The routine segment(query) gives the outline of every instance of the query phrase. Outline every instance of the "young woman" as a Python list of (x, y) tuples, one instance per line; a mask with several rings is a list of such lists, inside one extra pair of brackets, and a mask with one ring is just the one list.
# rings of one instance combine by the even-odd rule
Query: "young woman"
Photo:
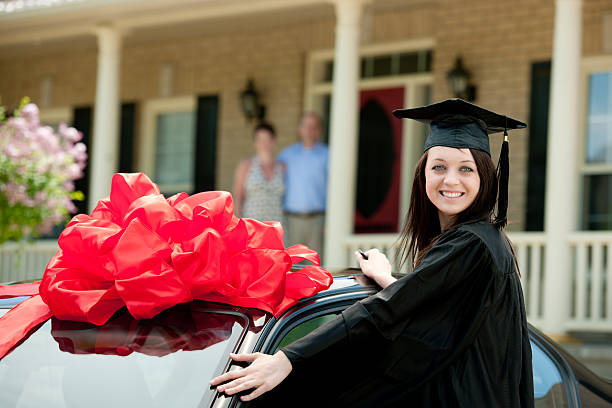
[(233, 195), (235, 206), (235, 212), (237, 216), (256, 219), (262, 221), (282, 221), (283, 217), (282, 199), (285, 191), (284, 178), (285, 169), (283, 164), (277, 161), (275, 156), (276, 144), (276, 134), (273, 125), (262, 123), (254, 127), (253, 140), (255, 152), (254, 156), (241, 162), (236, 169), (234, 180)]
[[(424, 107), (394, 111), (395, 116), (415, 119), (430, 124), (431, 130), (425, 146), (425, 151), (416, 168), (409, 212), (402, 240), (404, 259), (412, 259), (414, 272), (398, 281), (391, 276), (391, 266), (383, 254), (374, 249), (367, 252), (367, 260), (356, 254), (363, 273), (376, 281), (384, 290), (351, 306), (335, 319), (274, 354), (231, 355), (234, 360), (252, 363), (249, 367), (222, 375), (210, 382), (227, 395), (250, 390), (241, 400), (251, 400), (277, 386), (294, 370), (298, 373), (310, 361), (323, 354), (328, 359), (319, 361), (318, 372), (324, 372), (349, 352), (372, 356), (358, 374), (348, 373), (354, 380), (351, 385), (336, 389), (332, 394), (338, 406), (364, 406), (532, 407), (534, 403), (530, 349), (524, 303), (513, 251), (502, 230), (506, 223), (508, 168), (507, 140), (503, 143), (498, 174), (490, 156), (488, 134), (523, 127), (523, 123), (494, 113), (461, 100), (453, 99)], [(316, 395), (335, 383), (322, 385), (312, 378), (308, 384), (316, 387), (307, 393)]]

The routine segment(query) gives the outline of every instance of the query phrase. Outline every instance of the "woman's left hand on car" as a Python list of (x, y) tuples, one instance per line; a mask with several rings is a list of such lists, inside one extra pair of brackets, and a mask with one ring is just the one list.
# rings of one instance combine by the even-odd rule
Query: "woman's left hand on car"
[[(220, 384), (217, 388), (217, 392), (223, 392), (228, 395), (232, 395), (246, 390), (255, 389), (249, 394), (241, 397), (241, 401), (249, 401), (272, 389), (282, 382), (289, 374), (292, 370), (292, 366), (290, 361), (283, 352), (279, 350), (274, 355), (270, 355), (261, 353), (243, 354), (237, 354), (231, 353), (230, 357), (235, 361), (251, 363), (248, 367), (228, 372), (213, 379), (210, 383), (213, 386)], [(226, 380), (231, 382), (223, 384)]]

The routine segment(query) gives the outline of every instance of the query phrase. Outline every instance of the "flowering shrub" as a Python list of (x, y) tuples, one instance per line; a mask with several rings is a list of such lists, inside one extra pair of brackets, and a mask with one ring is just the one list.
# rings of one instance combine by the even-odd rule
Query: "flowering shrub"
[(87, 157), (86, 146), (79, 142), (83, 136), (74, 128), (61, 124), (57, 132), (48, 126), (42, 126), (39, 121), (39, 109), (25, 98), (20, 107), (15, 112), (13, 117), (6, 119), (0, 110), (0, 178), (0, 243), (10, 240), (19, 240), (28, 235), (37, 236), (48, 232), (57, 224), (64, 220), (69, 213), (77, 211), (71, 199), (83, 199), (83, 194), (74, 190), (74, 180), (82, 177)]

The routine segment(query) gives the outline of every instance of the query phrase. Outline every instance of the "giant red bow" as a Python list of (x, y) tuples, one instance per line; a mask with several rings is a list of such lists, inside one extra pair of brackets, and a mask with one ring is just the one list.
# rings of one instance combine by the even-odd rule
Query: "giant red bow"
[[(166, 199), (161, 195), (157, 186), (144, 174), (117, 174), (113, 177), (110, 198), (100, 201), (91, 215), (76, 215), (59, 237), (60, 249), (48, 264), (39, 289), (40, 295), (36, 295), (16, 307), (0, 319), (0, 359), (34, 326), (52, 315), (65, 320), (84, 321), (102, 325), (120, 308), (125, 306), (134, 317), (140, 319), (150, 318), (173, 305), (199, 299), (261, 309), (277, 316), (302, 298), (314, 295), (330, 286), (333, 277), (320, 267), (317, 253), (300, 244), (284, 249), (281, 224), (236, 218), (233, 214), (233, 203), (230, 193), (219, 191), (198, 193), (191, 196), (181, 193)], [(302, 260), (314, 263), (295, 272), (290, 271), (292, 265)], [(24, 317), (30, 324), (24, 326)]]

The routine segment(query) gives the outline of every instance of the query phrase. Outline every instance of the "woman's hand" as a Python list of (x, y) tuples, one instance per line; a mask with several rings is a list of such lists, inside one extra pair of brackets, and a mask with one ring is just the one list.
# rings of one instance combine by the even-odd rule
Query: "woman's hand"
[(210, 383), (212, 386), (233, 380), (217, 387), (217, 391), (230, 395), (251, 389), (255, 390), (249, 394), (241, 397), (241, 401), (249, 401), (276, 387), (279, 384), (288, 376), (292, 369), (291, 363), (284, 353), (279, 350), (274, 355), (270, 355), (261, 353), (245, 354), (230, 354), (230, 358), (235, 361), (248, 362), (252, 364), (245, 368), (228, 372), (213, 379)]
[(397, 280), (391, 276), (392, 269), (391, 265), (386, 256), (377, 249), (371, 249), (366, 252), (368, 259), (364, 259), (359, 252), (355, 252), (355, 256), (364, 275), (375, 281), (380, 286), (384, 289), (384, 288)]

